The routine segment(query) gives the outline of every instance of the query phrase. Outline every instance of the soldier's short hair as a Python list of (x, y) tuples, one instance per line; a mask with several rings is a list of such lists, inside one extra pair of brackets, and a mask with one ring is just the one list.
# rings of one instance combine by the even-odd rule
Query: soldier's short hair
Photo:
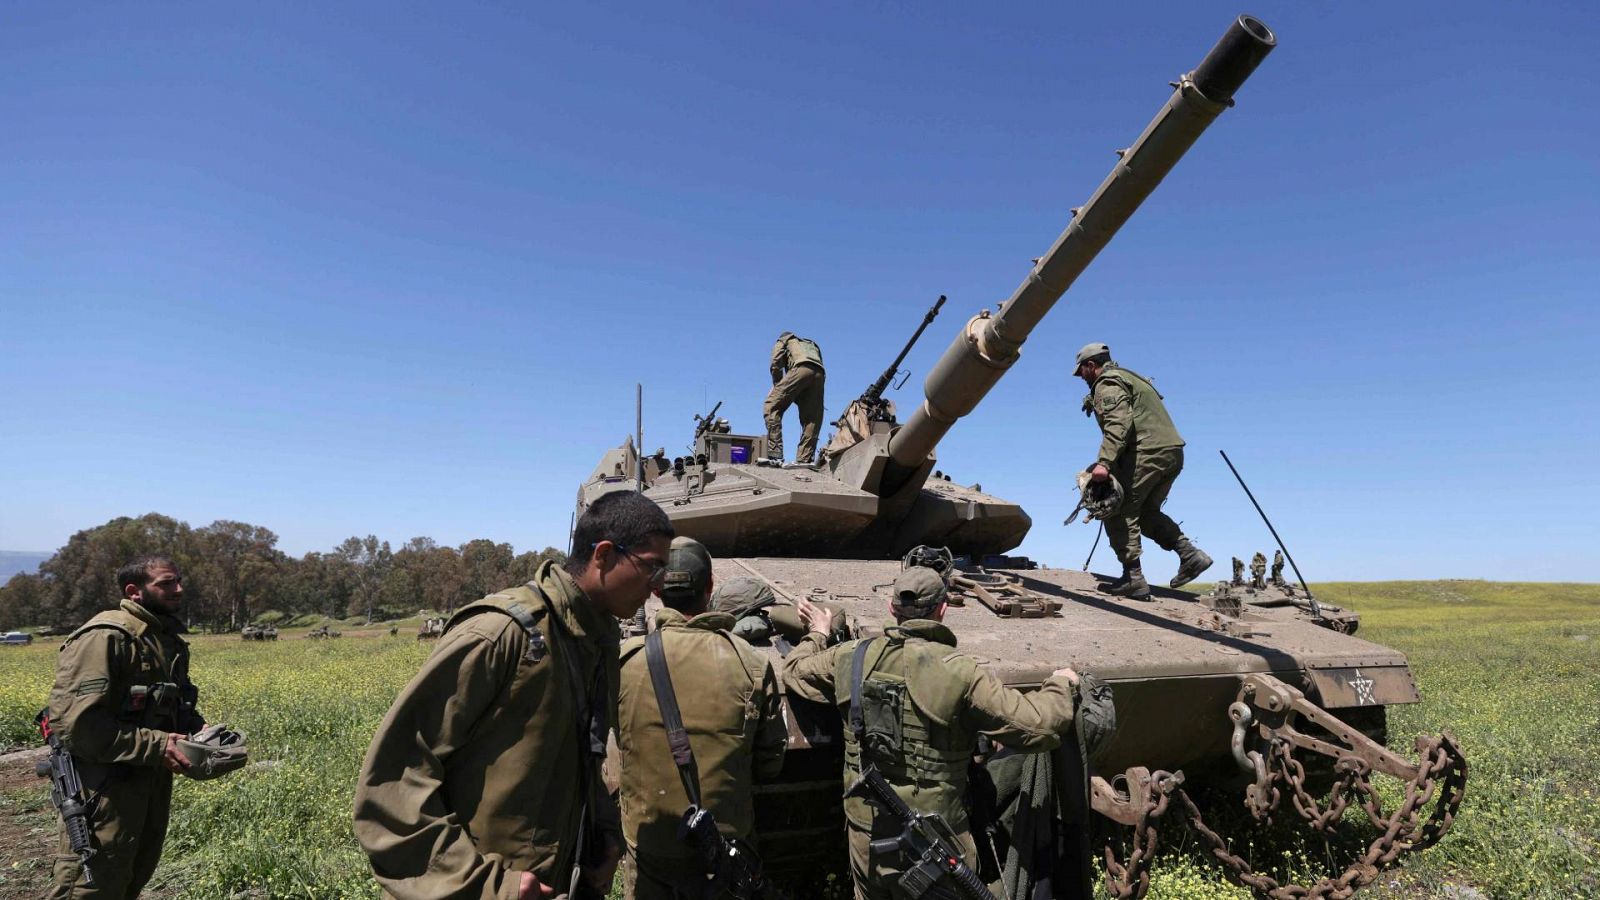
[(576, 578), (586, 570), (592, 558), (592, 547), (603, 540), (631, 548), (646, 542), (656, 534), (670, 539), (675, 536), (675, 531), (666, 513), (656, 504), (637, 492), (624, 490), (605, 494), (590, 504), (578, 518), (573, 533), (573, 550), (563, 567)]
[(161, 568), (169, 568), (176, 572), (178, 568), (170, 557), (158, 554), (146, 554), (138, 557), (122, 566), (116, 574), (118, 592), (124, 591), (129, 585), (141, 589), (150, 583), (152, 569)]

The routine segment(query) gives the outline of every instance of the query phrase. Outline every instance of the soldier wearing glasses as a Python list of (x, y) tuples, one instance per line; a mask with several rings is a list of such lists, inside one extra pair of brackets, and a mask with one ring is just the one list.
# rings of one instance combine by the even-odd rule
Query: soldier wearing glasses
[(372, 740), (358, 781), (354, 807), (355, 832), (387, 897), (397, 898), (544, 898), (573, 891), (575, 897), (604, 897), (623, 847), (617, 810), (600, 777), (607, 732), (616, 718), (620, 618), (632, 617), (664, 575), (673, 528), (660, 507), (634, 492), (616, 492), (593, 502), (575, 524), (574, 552), (563, 567), (546, 561), (528, 584), (489, 596), (456, 612), (430, 658), (397, 698)]

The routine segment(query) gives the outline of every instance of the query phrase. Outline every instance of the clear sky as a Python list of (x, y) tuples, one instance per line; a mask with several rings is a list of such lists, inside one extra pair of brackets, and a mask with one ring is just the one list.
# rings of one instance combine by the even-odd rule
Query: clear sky
[[(1235, 2), (1063, 4), (11, 4), (0, 46), (0, 549), (47, 550), (114, 516), (160, 511), (200, 525), (225, 517), (272, 527), (292, 554), (328, 548), (351, 533), (564, 546), (576, 486), (632, 428), (634, 383), (645, 382), (645, 445), (682, 453), (696, 412), (720, 398), (737, 431), (759, 432), (768, 347), (782, 328), (816, 338), (826, 353), (830, 419), (883, 368), (939, 293), (951, 300), (912, 357), (903, 406), (966, 316), (1006, 298), (1127, 146), (1241, 8)], [(1155, 378), (1189, 444), (1189, 464), (1167, 507), (1215, 557), (1271, 551), (1270, 539), (1215, 452), (1230, 451), (1311, 580), (1456, 577), (1594, 581), (1600, 444), (1600, 111), (1591, 82), (1600, 50), (1600, 4), (1267, 2), (1252, 7), (1281, 42), (1223, 116), (1035, 332), (1016, 367), (939, 448), (941, 469), (1025, 505), (1036, 523), (1022, 551), (1054, 564), (1081, 566), (1094, 531), (1059, 524), (1072, 505), (1071, 474), (1091, 460), (1099, 437), (1068, 370), (1081, 343), (1104, 339), (1126, 365)], [(1148, 573), (1168, 577), (1174, 557), (1154, 551)]]

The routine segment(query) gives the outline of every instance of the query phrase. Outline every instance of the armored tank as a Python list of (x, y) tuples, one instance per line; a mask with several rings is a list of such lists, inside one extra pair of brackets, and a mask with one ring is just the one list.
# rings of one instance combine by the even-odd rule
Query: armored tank
[[(1404, 654), (1355, 636), (1360, 619), (1278, 579), (1257, 585), (1220, 584), (1207, 595), (1159, 590), (1145, 603), (1105, 593), (1109, 578), (1007, 554), (1021, 544), (1033, 522), (1019, 504), (949, 480), (938, 473), (936, 450), (942, 437), (975, 409), (1017, 360), (1030, 333), (1200, 135), (1233, 101), (1233, 95), (1277, 42), (1261, 21), (1241, 15), (1194, 70), (1180, 79), (1166, 102), (1007, 300), (966, 320), (925, 380), (923, 401), (903, 420), (883, 393), (906, 352), (844, 410), (817, 466), (765, 466), (764, 434), (738, 434), (715, 411), (696, 418), (693, 455), (640, 457), (631, 438), (608, 452), (577, 494), (579, 510), (611, 490), (639, 490), (666, 510), (679, 534), (697, 538), (715, 555), (718, 579), (748, 574), (765, 580), (782, 600), (822, 596), (845, 608), (856, 636), (878, 634), (886, 625), (890, 584), (918, 547), (947, 548), (954, 560), (949, 624), (964, 650), (1010, 685), (1027, 690), (1064, 665), (1095, 673), (1112, 685), (1120, 728), (1090, 760), (1089, 806), (1111, 823), (1134, 828), (1135, 848), (1152, 846), (1153, 829), (1190, 827), (1237, 881), (1262, 891), (1299, 889), (1252, 872), (1201, 819), (1183, 784), (1206, 783), (1237, 792), (1257, 820), (1294, 808), (1316, 829), (1332, 830), (1348, 802), (1365, 804), (1379, 833), (1365, 857), (1311, 888), (1316, 896), (1347, 896), (1405, 850), (1424, 848), (1442, 836), (1461, 800), (1467, 766), (1449, 735), (1417, 737), (1413, 756), (1386, 748), (1386, 707), (1420, 700)], [(786, 704), (791, 743), (782, 782), (768, 787), (760, 825), (764, 852), (772, 868), (809, 866), (841, 836), (838, 713), (796, 701)], [(1107, 857), (1113, 896), (1142, 895), (1149, 854), (1136, 848), (1125, 864)], [(1379, 771), (1404, 782), (1399, 808), (1379, 807), (1369, 777)], [(911, 340), (915, 342), (945, 302), (942, 296)]]

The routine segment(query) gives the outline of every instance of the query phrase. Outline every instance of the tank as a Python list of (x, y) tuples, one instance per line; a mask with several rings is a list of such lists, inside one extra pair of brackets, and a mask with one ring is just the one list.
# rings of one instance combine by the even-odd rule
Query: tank
[[(966, 652), (1011, 686), (1031, 689), (1062, 665), (1097, 674), (1113, 687), (1120, 728), (1090, 760), (1089, 802), (1095, 812), (1145, 841), (1155, 829), (1191, 828), (1202, 845), (1216, 849), (1230, 877), (1265, 891), (1280, 886), (1226, 854), (1228, 837), (1205, 828), (1184, 787), (1205, 784), (1233, 792), (1257, 820), (1297, 810), (1310, 827), (1330, 831), (1347, 803), (1376, 800), (1370, 776), (1381, 772), (1403, 781), (1400, 807), (1372, 813), (1379, 833), (1365, 860), (1325, 879), (1323, 891), (1364, 885), (1401, 852), (1429, 846), (1447, 829), (1464, 791), (1466, 763), (1448, 734), (1419, 737), (1409, 754), (1386, 748), (1386, 707), (1420, 700), (1404, 654), (1358, 637), (1359, 615), (1321, 602), (1283, 580), (1223, 581), (1205, 595), (1157, 589), (1146, 603), (1104, 593), (1109, 578), (1012, 556), (1033, 523), (1019, 503), (951, 482), (936, 468), (938, 442), (979, 404), (1016, 362), (1030, 333), (1212, 122), (1232, 105), (1235, 92), (1277, 43), (1274, 34), (1256, 18), (1240, 16), (1146, 126), (1007, 300), (966, 319), (924, 381), (922, 402), (902, 419), (884, 393), (910, 343), (876, 382), (844, 408), (818, 466), (761, 465), (764, 434), (738, 434), (713, 411), (696, 417), (691, 457), (640, 456), (631, 438), (608, 452), (577, 494), (579, 511), (610, 490), (639, 490), (666, 510), (678, 532), (703, 542), (714, 556), (717, 578), (748, 574), (767, 581), (782, 600), (822, 596), (846, 608), (857, 637), (882, 632), (891, 582), (919, 547), (944, 548), (954, 560), (949, 624)], [(770, 869), (816, 869), (819, 854), (840, 852), (840, 736), (837, 712), (789, 702), (790, 748), (781, 783), (762, 787), (761, 839)], [(1142, 895), (1149, 855), (1107, 866), (1114, 896)], [(946, 302), (941, 296), (910, 340), (915, 342)]]

